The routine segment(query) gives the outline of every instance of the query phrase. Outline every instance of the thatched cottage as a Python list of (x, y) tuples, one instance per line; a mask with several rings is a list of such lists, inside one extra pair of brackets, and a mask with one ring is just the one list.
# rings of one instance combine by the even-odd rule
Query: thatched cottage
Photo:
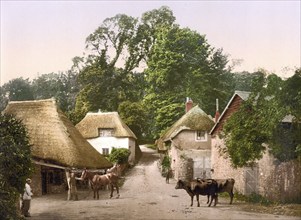
[[(246, 167), (234, 169), (231, 165), (229, 158), (220, 154), (219, 149), (225, 147), (225, 142), (221, 134), (223, 129), (223, 125), (232, 114), (237, 111), (242, 103), (243, 102), (248, 99), (250, 93), (241, 91), (236, 91), (232, 97), (216, 123), (210, 132), (212, 139), (212, 156), (211, 160), (213, 173), (212, 174), (212, 178), (227, 178), (231, 177), (235, 179), (235, 190), (242, 194), (248, 195), (252, 193), (256, 193), (266, 197), (269, 199), (285, 202), (290, 201), (300, 201), (301, 197), (301, 190), (300, 186), (301, 178), (301, 165), (300, 161), (294, 160), (282, 163), (275, 158), (267, 151), (264, 153), (263, 158), (257, 161), (254, 167)], [(288, 116), (281, 122), (283, 123), (287, 123)]]
[(139, 158), (141, 154), (140, 148), (137, 143), (137, 139), (135, 135), (127, 125), (123, 121), (119, 116), (118, 112), (98, 112), (94, 113), (90, 112), (75, 126), (81, 133), (96, 150), (104, 155), (110, 154), (113, 148), (124, 148), (129, 149), (131, 153), (129, 159), (129, 163), (135, 163)]
[(166, 132), (157, 142), (158, 152), (165, 153), (171, 158), (171, 168), (173, 171), (175, 179), (187, 179), (189, 180), (196, 177), (210, 178), (211, 160), (211, 139), (209, 132), (214, 124), (212, 117), (207, 115), (199, 106), (192, 107), (192, 103), (189, 99), (186, 104), (186, 113), (176, 122)]
[(38, 195), (65, 191), (66, 185), (65, 168), (80, 168), (103, 169), (111, 167), (113, 165), (100, 154), (84, 139), (80, 133), (57, 106), (54, 99), (46, 99), (48, 100), (28, 101), (19, 101), (9, 102), (4, 112), (5, 113), (14, 115), (16, 118), (21, 119), (27, 130), (29, 135), (32, 155), (32, 159), (35, 165), (35, 171), (32, 177), (33, 190), (35, 195)]

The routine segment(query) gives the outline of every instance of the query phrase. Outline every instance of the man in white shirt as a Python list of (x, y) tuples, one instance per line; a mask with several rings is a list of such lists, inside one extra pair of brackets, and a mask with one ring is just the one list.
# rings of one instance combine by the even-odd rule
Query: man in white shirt
[(26, 179), (26, 185), (25, 183), (24, 193), (22, 199), (22, 203), (21, 210), (22, 214), (26, 217), (31, 217), (30, 213), (29, 213), (31, 198), (32, 194), (33, 195), (30, 184), (31, 183), (31, 179), (27, 178), (29, 179)]

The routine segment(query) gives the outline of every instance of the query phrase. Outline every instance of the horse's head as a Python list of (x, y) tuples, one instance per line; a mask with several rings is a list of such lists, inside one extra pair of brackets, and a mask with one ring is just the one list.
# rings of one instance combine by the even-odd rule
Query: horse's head
[(80, 179), (84, 180), (85, 179), (87, 178), (87, 172), (88, 172), (86, 168), (82, 171), (82, 173)]
[(112, 173), (118, 176), (120, 175), (120, 171), (121, 165), (119, 164), (115, 164), (113, 167), (107, 170), (107, 173)]

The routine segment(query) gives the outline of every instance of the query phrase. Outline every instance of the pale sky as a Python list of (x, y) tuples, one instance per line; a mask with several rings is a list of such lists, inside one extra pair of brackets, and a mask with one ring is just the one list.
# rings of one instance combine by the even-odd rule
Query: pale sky
[(251, 72), (261, 68), (285, 77), (291, 76), (295, 68), (301, 66), (301, 19), (300, 14), (301, 0), (289, 1), (246, 1), (225, 1), (108, 1), (21, 1), (1, 0), (1, 56), (0, 63), (1, 67), (0, 78), (1, 85), (14, 78), (20, 77), (32, 79), (42, 74), (70, 70), (73, 57), (82, 55), (85, 51), (85, 39), (90, 34), (106, 19), (120, 13), (136, 17), (141, 17), (142, 13), (167, 5), (173, 11), (177, 23), (182, 27), (188, 27), (207, 37), (208, 43), (215, 48), (223, 48), (224, 52), (230, 55), (229, 60), (242, 58), (243, 62), (235, 70), (240, 71), (244, 70)]

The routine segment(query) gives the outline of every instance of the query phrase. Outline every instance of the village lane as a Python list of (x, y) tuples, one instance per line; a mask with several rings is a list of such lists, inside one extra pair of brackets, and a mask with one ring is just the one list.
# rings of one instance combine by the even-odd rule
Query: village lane
[(216, 207), (207, 207), (206, 203), (207, 197), (200, 197), (201, 207), (196, 207), (195, 203), (194, 207), (190, 207), (190, 198), (184, 190), (175, 190), (176, 181), (171, 179), (170, 184), (166, 184), (158, 169), (158, 163), (159, 155), (153, 150), (142, 146), (143, 155), (139, 163), (133, 168), (126, 173), (124, 185), (120, 188), (120, 199), (115, 198), (109, 199), (109, 191), (101, 191), (99, 200), (94, 200), (91, 191), (79, 191), (79, 201), (66, 201), (67, 195), (52, 195), (39, 197), (32, 200), (31, 220), (54, 220), (85, 219), (180, 219), (300, 219), (300, 217), (293, 217), (280, 215), (264, 214), (242, 211), (241, 206), (246, 205), (239, 202), (234, 202), (233, 206), (228, 204), (230, 198), (220, 198)]

